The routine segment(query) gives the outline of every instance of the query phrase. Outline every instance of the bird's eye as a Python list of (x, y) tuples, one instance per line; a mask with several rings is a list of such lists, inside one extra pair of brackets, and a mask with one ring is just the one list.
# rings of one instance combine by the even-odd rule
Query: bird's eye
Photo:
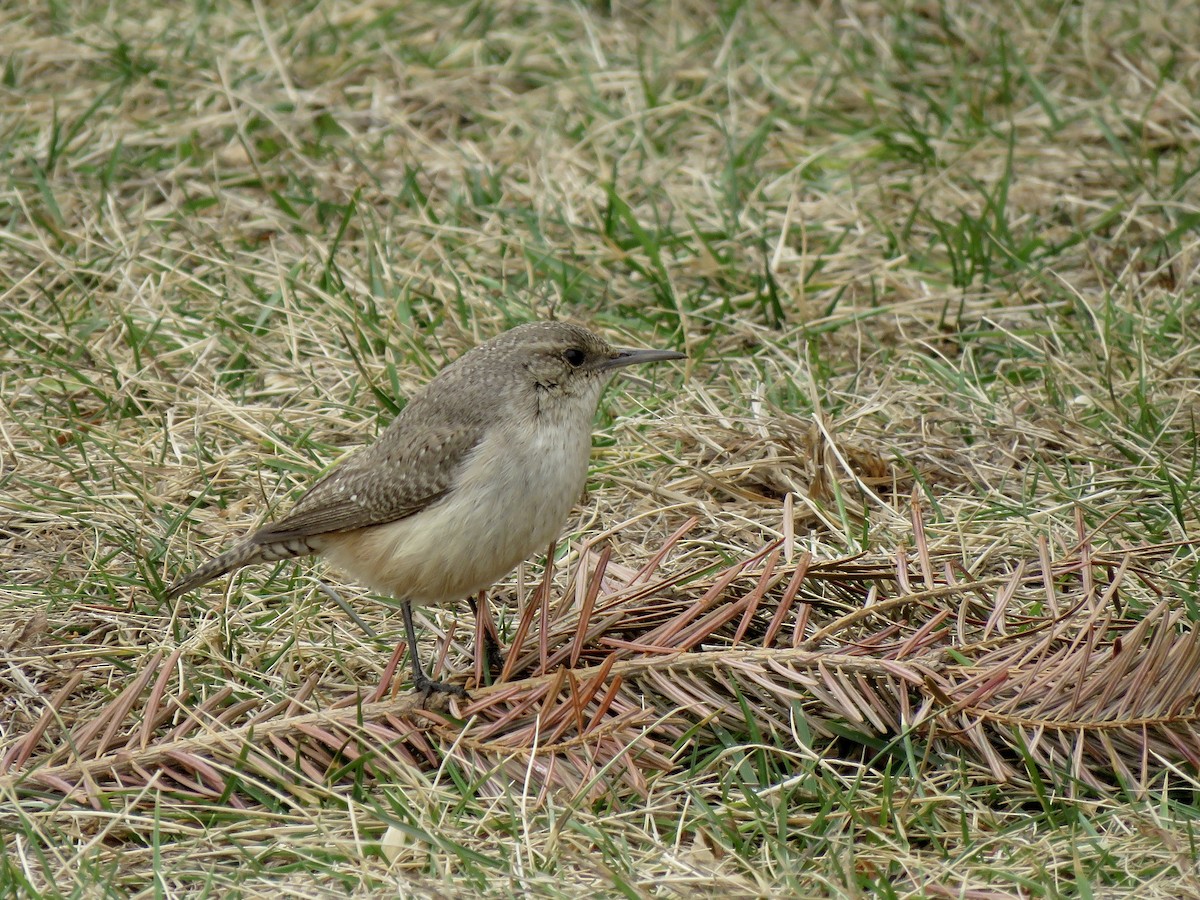
[(586, 355), (584, 351), (577, 348), (570, 348), (563, 353), (563, 359), (569, 365), (574, 368), (580, 367), (586, 360)]

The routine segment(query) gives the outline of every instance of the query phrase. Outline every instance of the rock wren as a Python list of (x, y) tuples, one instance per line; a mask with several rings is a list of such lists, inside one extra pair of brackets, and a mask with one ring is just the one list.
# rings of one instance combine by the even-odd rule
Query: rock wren
[(591, 426), (603, 388), (619, 367), (686, 357), (676, 351), (615, 348), (587, 329), (555, 321), (516, 326), (459, 357), (416, 394), (373, 444), (342, 459), (298, 500), (291, 512), (170, 585), (166, 594), (171, 599), (242, 566), (318, 553), (367, 587), (400, 599), (415, 689), (422, 692), (444, 691), (466, 696), (463, 688), (432, 680), (419, 662), (412, 612), (413, 604), (438, 604), (475, 597), (557, 536), (572, 506), (583, 492), (591, 446)]

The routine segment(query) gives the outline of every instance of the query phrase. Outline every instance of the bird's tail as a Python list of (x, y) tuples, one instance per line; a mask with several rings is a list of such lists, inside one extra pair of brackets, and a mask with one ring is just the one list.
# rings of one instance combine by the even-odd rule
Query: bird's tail
[(252, 536), (227, 551), (212, 559), (170, 585), (166, 593), (168, 599), (173, 599), (220, 576), (248, 565), (263, 562), (272, 562), (310, 554), (320, 550), (311, 539), (299, 538), (285, 541), (259, 542)]

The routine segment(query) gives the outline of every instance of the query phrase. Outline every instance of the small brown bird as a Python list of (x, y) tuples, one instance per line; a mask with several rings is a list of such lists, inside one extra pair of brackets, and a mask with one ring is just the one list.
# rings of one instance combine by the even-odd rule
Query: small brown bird
[(676, 351), (615, 348), (587, 329), (556, 321), (517, 326), (468, 352), (448, 366), (412, 398), (373, 444), (344, 458), (300, 498), (291, 512), (172, 584), (166, 593), (173, 598), (240, 567), (318, 553), (369, 588), (400, 599), (415, 687), (420, 692), (443, 691), (465, 696), (464, 688), (432, 680), (418, 661), (412, 604), (437, 605), (475, 596), (556, 537), (584, 487), (591, 446), (591, 426), (602, 390), (621, 366), (686, 358)]

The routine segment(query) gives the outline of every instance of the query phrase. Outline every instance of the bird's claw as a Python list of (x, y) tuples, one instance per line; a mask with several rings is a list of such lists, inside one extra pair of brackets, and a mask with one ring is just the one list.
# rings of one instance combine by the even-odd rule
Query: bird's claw
[(464, 700), (470, 700), (470, 696), (463, 686), (435, 680), (422, 673), (420, 677), (414, 678), (413, 685), (414, 690), (423, 695), (427, 699), (432, 693), (445, 693), (452, 694)]

